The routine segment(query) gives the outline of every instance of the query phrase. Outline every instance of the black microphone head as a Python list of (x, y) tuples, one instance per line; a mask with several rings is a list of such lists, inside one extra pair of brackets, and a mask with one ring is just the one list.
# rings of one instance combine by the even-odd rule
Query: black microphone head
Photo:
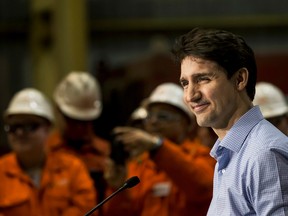
[(136, 176), (134, 176), (132, 177), (127, 180), (125, 181), (127, 182), (125, 182), (123, 187), (127, 188), (131, 188), (135, 186), (140, 183), (140, 179)]

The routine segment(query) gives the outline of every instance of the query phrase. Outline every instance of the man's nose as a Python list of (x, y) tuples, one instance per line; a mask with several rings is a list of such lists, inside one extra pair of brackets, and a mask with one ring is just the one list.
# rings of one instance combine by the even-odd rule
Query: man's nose
[(194, 86), (191, 85), (189, 86), (188, 87), (184, 93), (184, 98), (185, 102), (194, 102), (200, 99), (201, 98), (201, 94), (198, 88)]

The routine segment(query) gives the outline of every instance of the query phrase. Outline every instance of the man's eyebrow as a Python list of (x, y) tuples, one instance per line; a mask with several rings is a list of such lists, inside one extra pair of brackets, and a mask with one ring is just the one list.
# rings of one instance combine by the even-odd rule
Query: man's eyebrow
[(192, 75), (192, 79), (196, 79), (200, 77), (207, 76), (212, 77), (210, 76), (215, 76), (215, 72), (200, 72)]
[[(204, 76), (213, 77), (216, 75), (215, 72), (201, 72), (191, 75), (192, 79), (193, 80), (197, 80), (199, 78)], [(187, 79), (183, 77), (180, 77), (179, 81), (180, 85), (181, 83), (187, 81)]]

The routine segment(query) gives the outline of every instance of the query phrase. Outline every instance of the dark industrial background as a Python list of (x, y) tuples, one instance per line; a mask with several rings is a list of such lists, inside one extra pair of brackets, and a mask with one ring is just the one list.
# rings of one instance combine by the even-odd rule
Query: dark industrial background
[[(103, 94), (104, 110), (102, 115), (95, 123), (95, 129), (101, 136), (106, 137), (114, 126), (124, 124), (130, 114), (139, 104), (142, 99), (148, 96), (152, 89), (160, 83), (168, 81), (178, 83), (179, 70), (170, 59), (170, 50), (175, 38), (197, 26), (219, 28), (232, 31), (243, 36), (255, 51), (259, 73), (258, 81), (269, 81), (280, 87), (288, 95), (287, 75), (288, 71), (288, 0), (261, 0), (133, 0), (29, 0), (0, 0), (0, 88), (1, 92), (0, 103), (0, 113), (4, 112), (8, 102), (14, 93), (24, 87), (36, 87), (52, 98), (53, 91), (58, 82), (71, 70), (89, 71), (100, 81)], [(1, 129), (0, 138), (0, 155), (8, 150), (4, 133)], [(1, 128), (3, 128), (3, 121), (0, 121)]]

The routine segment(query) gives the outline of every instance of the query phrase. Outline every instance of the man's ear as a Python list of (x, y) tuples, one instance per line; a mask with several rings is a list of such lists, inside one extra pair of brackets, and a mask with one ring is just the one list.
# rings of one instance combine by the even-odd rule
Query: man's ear
[(236, 85), (237, 89), (241, 91), (242, 90), (246, 88), (248, 82), (249, 74), (248, 70), (246, 68), (242, 68), (240, 69), (235, 73), (235, 77)]

